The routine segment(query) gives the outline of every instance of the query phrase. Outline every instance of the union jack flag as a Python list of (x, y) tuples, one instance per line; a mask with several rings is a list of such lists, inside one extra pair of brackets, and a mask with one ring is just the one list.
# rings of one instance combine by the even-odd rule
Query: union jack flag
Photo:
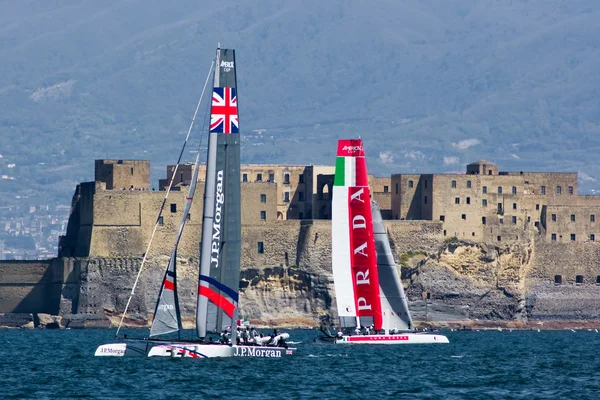
[(212, 102), (211, 117), (210, 132), (223, 133), (228, 134), (235, 133), (239, 133), (238, 116), (236, 88), (214, 88)]

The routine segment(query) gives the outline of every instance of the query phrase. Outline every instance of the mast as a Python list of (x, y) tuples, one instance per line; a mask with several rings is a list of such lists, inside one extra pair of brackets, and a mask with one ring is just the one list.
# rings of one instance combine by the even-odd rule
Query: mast
[(338, 144), (332, 204), (332, 266), (338, 311), (341, 327), (349, 327), (374, 324), (375, 330), (380, 330), (382, 326), (381, 304), (379, 297), (379, 285), (373, 229), (367, 171), (362, 139), (339, 140)]
[(216, 67), (213, 82), (213, 91), (204, 200), (196, 319), (197, 336), (204, 339), (207, 332), (218, 332), (230, 325), (234, 332), (237, 312), (241, 248), (240, 163), (240, 137), (239, 132), (235, 54), (234, 50), (217, 48)]

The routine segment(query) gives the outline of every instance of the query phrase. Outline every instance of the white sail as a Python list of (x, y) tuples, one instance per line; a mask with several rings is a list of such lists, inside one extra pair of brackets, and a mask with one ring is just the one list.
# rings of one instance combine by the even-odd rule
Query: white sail
[(377, 261), (379, 277), (381, 309), (383, 314), (383, 327), (388, 333), (390, 329), (400, 330), (408, 330), (412, 329), (413, 325), (402, 283), (395, 264), (388, 237), (382, 218), (379, 206), (374, 200), (371, 205), (372, 209), (372, 218), (375, 243), (377, 254)]

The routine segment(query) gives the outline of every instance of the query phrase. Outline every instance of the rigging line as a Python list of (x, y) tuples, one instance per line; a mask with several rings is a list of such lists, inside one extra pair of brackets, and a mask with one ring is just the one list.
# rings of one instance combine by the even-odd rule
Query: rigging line
[(195, 122), (196, 117), (198, 112), (207, 86), (215, 63), (216, 55), (212, 61), (204, 85), (202, 92), (199, 99), (191, 122), (184, 142), (176, 164), (172, 174), (168, 188), (160, 208), (159, 214), (156, 220), (149, 242), (145, 252), (133, 286), (124, 310), (115, 335), (117, 337), (123, 323), (127, 311), (138, 283), (145, 263), (147, 259), (152, 242), (155, 234), (168, 197), (172, 188), (174, 180), (186, 146)]

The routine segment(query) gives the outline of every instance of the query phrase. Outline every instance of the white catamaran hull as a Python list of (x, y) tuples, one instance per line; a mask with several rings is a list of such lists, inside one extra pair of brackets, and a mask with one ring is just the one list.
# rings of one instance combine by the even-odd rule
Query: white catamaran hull
[(239, 357), (280, 358), (286, 356), (292, 356), (295, 352), (297, 348), (289, 348), (269, 346), (255, 346), (237, 345), (233, 346), (216, 344), (174, 343), (149, 344), (145, 342), (132, 342), (125, 343), (115, 343), (102, 345), (97, 348), (94, 356), (111, 356), (122, 357), (139, 356), (180, 358), (185, 357), (194, 358)]
[(405, 334), (383, 335), (364, 335), (344, 336), (340, 339), (334, 341), (339, 344), (418, 344), (441, 343), (449, 343), (448, 338), (442, 335), (432, 334), (406, 333)]

